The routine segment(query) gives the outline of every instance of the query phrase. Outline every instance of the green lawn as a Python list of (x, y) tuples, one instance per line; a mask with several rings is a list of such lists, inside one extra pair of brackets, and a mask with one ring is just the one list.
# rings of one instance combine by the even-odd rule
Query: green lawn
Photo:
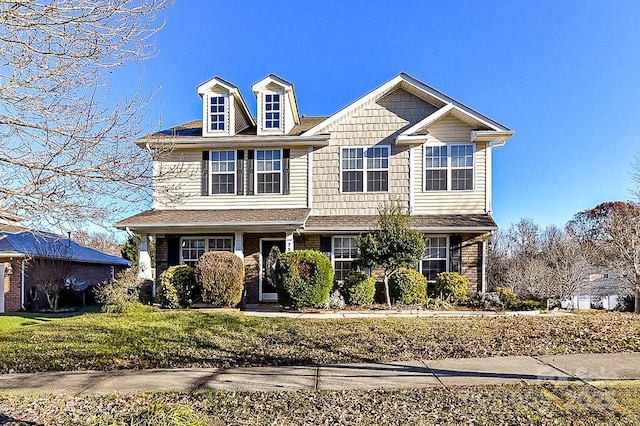
[(291, 392), (214, 392), (138, 394), (130, 396), (48, 395), (31, 396), (0, 394), (0, 423), (26, 421), (49, 424), (106, 425), (266, 425), (332, 425), (336, 424), (391, 425), (535, 425), (539, 424), (572, 425), (616, 424), (633, 425), (640, 424), (640, 381), (631, 381), (594, 386), (583, 384), (551, 383), (536, 385), (506, 385), (458, 387), (448, 391), (442, 388), (399, 390), (303, 391)]
[(194, 367), (221, 367), (275, 365), (299, 365), (358, 362), (379, 362), (397, 360), (524, 355), (640, 351), (640, 315), (605, 313), (595, 315), (514, 317), (365, 319), (324, 320), (247, 317), (239, 313), (206, 313), (194, 311), (160, 311), (155, 312), (119, 315), (95, 313), (62, 318), (0, 316), (0, 369), (1, 373), (64, 370)]

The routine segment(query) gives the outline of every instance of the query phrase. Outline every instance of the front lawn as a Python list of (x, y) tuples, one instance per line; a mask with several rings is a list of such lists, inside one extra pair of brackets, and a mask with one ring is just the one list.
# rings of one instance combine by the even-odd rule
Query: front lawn
[(336, 424), (395, 425), (425, 425), (429, 424), (454, 425), (526, 425), (545, 424), (564, 425), (617, 424), (640, 425), (640, 382), (633, 381), (592, 386), (585, 384), (549, 383), (534, 385), (505, 385), (457, 387), (449, 391), (442, 388), (403, 390), (300, 391), (294, 392), (199, 392), (188, 394), (169, 393), (141, 394), (131, 396), (59, 395), (45, 395), (31, 396), (0, 394), (0, 423), (26, 421), (49, 425), (66, 424), (89, 425), (161, 425), (179, 424), (202, 425), (332, 425)]
[[(377, 362), (455, 357), (470, 357), (640, 351), (640, 315), (608, 313), (567, 316), (436, 318), (304, 319), (247, 317), (239, 313), (206, 313), (194, 311), (160, 311), (134, 314), (88, 314), (35, 324), (14, 326), (0, 333), (0, 373), (60, 370), (96, 370), (195, 367), (221, 367), (276, 365), (300, 365), (360, 362)], [(15, 323), (15, 317), (0, 315), (0, 330), (7, 329), (2, 324)], [(26, 323), (37, 320), (21, 318)]]

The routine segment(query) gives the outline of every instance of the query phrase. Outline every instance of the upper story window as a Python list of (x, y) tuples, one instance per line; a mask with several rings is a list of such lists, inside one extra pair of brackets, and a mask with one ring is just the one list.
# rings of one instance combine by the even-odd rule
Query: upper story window
[(264, 110), (265, 116), (264, 118), (265, 122), (265, 129), (280, 129), (281, 125), (281, 109), (280, 94), (265, 94)]
[(213, 95), (210, 96), (209, 115), (209, 131), (225, 131), (226, 129), (225, 123), (226, 123), (226, 96), (217, 96)]
[(450, 144), (452, 145), (430, 146), (425, 146), (425, 183), (424, 187), (426, 191), (467, 190), (473, 190), (474, 160), (474, 146), (471, 144)]
[(256, 150), (256, 164), (257, 186), (257, 194), (281, 194), (282, 170), (282, 150)]
[(390, 146), (376, 146), (371, 148), (351, 147), (345, 147), (341, 149), (341, 188), (342, 192), (385, 192), (389, 190), (389, 168)]
[(211, 194), (235, 194), (235, 189), (236, 175), (235, 171), (236, 159), (236, 151), (210, 151), (210, 158), (211, 182)]

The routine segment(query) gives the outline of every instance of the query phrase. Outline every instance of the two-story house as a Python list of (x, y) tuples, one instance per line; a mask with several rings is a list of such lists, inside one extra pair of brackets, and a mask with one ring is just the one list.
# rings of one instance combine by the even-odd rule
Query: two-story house
[(352, 266), (358, 254), (355, 236), (375, 226), (379, 206), (392, 196), (402, 201), (411, 215), (411, 225), (428, 235), (428, 251), (417, 267), (431, 281), (441, 271), (458, 271), (468, 278), (473, 292), (485, 289), (486, 240), (497, 227), (491, 215), (491, 153), (515, 132), (410, 76), (402, 73), (328, 117), (301, 117), (292, 83), (272, 74), (251, 86), (258, 107), (254, 118), (237, 87), (217, 76), (196, 88), (202, 100), (202, 118), (137, 140), (140, 146), (171, 151), (155, 164), (156, 177), (152, 209), (122, 220), (114, 226), (144, 235), (140, 256), (143, 274), (149, 274), (147, 236), (156, 238), (157, 274), (174, 264), (192, 264), (207, 250), (229, 250), (245, 260), (247, 303), (276, 300), (275, 288), (264, 275), (265, 260), (274, 245), (285, 251), (316, 248), (330, 257), (339, 280)]

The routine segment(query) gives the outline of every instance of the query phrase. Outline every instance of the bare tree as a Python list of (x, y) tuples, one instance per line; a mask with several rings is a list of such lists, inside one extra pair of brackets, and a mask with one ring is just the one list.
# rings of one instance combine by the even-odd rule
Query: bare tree
[(100, 251), (106, 253), (117, 256), (121, 255), (120, 251), (123, 244), (116, 239), (113, 234), (100, 232), (90, 232), (82, 230), (71, 232), (71, 239), (77, 243)]
[(143, 131), (142, 119), (148, 99), (136, 92), (114, 103), (110, 97), (109, 73), (114, 69), (132, 61), (142, 61), (154, 56), (153, 37), (162, 26), (158, 21), (159, 14), (173, 0), (21, 0), (0, 2), (0, 163), (0, 210), (16, 213), (35, 223), (47, 223), (59, 226), (89, 220), (95, 223), (101, 223), (127, 211), (133, 203), (150, 200), (152, 158), (159, 153), (140, 149), (131, 142)]
[(640, 202), (640, 151), (634, 157), (632, 164), (632, 169), (631, 176), (635, 186), (632, 190), (633, 195), (638, 202)]
[(606, 202), (588, 210), (576, 214), (570, 223), (569, 227), (580, 243), (591, 264), (614, 270), (619, 277), (627, 282), (629, 288), (633, 289), (635, 296), (635, 313), (640, 314), (640, 204), (624, 202)]
[(579, 243), (570, 232), (562, 230), (555, 226), (550, 226), (544, 232), (543, 241), (542, 256), (548, 268), (548, 273), (546, 277), (547, 283), (548, 297), (556, 298), (561, 300), (577, 293), (580, 287), (588, 278), (592, 269), (584, 257), (582, 248)]
[(44, 235), (33, 234), (33, 240), (35, 249), (35, 253), (27, 260), (28, 266), (28, 275), (33, 281), (38, 289), (46, 295), (50, 309), (57, 309), (60, 291), (65, 284), (66, 279), (69, 278), (74, 268), (72, 261), (73, 257), (67, 240), (51, 234), (42, 234)]

